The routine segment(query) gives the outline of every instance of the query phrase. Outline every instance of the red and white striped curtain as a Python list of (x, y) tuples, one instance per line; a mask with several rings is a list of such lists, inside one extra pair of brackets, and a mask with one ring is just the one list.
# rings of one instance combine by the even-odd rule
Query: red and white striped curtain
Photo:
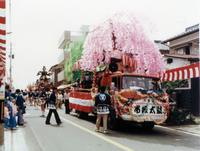
[(163, 81), (169, 81), (184, 80), (193, 78), (200, 77), (200, 62), (196, 62), (198, 63), (194, 63), (190, 65), (178, 68), (167, 70), (163, 75), (161, 79)]
[(6, 53), (6, 4), (5, 0), (0, 0), (0, 80), (2, 80), (4, 78), (5, 74), (5, 69)]

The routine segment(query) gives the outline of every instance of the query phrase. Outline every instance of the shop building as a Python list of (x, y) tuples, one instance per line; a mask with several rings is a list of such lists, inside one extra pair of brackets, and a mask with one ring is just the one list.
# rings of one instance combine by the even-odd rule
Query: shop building
[(169, 49), (169, 54), (165, 54), (164, 58), (165, 58), (166, 67), (167, 69), (171, 69), (184, 66), (186, 65), (190, 65), (192, 63), (199, 61), (199, 24), (186, 28), (184, 32), (178, 35), (163, 41), (163, 44), (169, 46), (170, 50)]
[(64, 73), (63, 75), (64, 64), (62, 63), (54, 65), (49, 69), (49, 73), (50, 71), (52, 73), (50, 78), (50, 82), (51, 82), (53, 86), (57, 87), (63, 83), (64, 81)]
[[(70, 83), (72, 79), (71, 75), (68, 74), (71, 73), (72, 65), (73, 67), (72, 62), (70, 65), (70, 61), (73, 62), (75, 58), (71, 59), (72, 55), (71, 53), (72, 49), (76, 47), (76, 46), (79, 47), (81, 41), (85, 38), (89, 31), (89, 26), (85, 25), (83, 25), (82, 27), (81, 25), (80, 31), (64, 31), (59, 41), (58, 46), (58, 47), (61, 51), (60, 50), (60, 55), (62, 59), (58, 60), (63, 62), (64, 66), (63, 70), (60, 73), (60, 77), (63, 77), (64, 84)], [(79, 48), (75, 48), (77, 49)], [(80, 50), (76, 50), (78, 51)]]
[(178, 35), (168, 39), (162, 42), (164, 44), (169, 46), (169, 54), (164, 54), (164, 60), (166, 65), (166, 69), (170, 71), (171, 72), (168, 72), (164, 78), (164, 80), (170, 81), (174, 81), (178, 80), (183, 82), (182, 86), (175, 88), (176, 94), (177, 106), (185, 110), (189, 110), (192, 114), (196, 116), (200, 116), (200, 88), (199, 67), (200, 54), (199, 49), (199, 24), (186, 28), (184, 32)]

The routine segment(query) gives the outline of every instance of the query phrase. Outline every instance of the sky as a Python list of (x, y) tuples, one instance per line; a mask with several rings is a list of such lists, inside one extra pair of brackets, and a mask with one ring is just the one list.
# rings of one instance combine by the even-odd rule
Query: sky
[[(58, 42), (64, 30), (79, 31), (81, 25), (92, 25), (100, 23), (114, 14), (118, 12), (131, 12), (138, 18), (151, 38), (157, 40), (165, 40), (184, 31), (186, 27), (199, 23), (200, 19), (200, 0), (11, 0), (11, 29), (7, 29), (12, 31), (12, 34), (8, 36), (7, 50), (9, 54), (9, 42), (11, 37), (12, 45), (12, 49), (15, 56), (12, 66), (13, 68), (13, 80), (15, 88), (26, 88), (27, 85), (36, 81), (37, 77), (36, 75), (39, 70), (41, 70), (43, 65), (44, 65), (48, 68), (58, 63), (58, 57), (62, 51), (58, 49)], [(7, 67), (9, 70), (9, 60), (7, 60)], [(8, 19), (8, 24), (10, 23)]]

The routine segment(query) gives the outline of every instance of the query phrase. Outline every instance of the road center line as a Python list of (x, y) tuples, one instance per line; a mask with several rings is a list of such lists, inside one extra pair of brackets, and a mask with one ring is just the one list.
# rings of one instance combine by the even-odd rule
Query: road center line
[(62, 117), (61, 118), (62, 120), (80, 129), (86, 132), (91, 134), (92, 135), (97, 137), (107, 142), (108, 143), (109, 143), (125, 151), (134, 151), (133, 149), (129, 148), (126, 146), (121, 144), (106, 137), (97, 133), (86, 128), (77, 124), (76, 123), (71, 121), (71, 120), (66, 119)]

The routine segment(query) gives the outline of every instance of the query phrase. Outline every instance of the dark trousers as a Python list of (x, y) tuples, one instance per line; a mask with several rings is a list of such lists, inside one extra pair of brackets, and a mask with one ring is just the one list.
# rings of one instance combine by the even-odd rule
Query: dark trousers
[(65, 113), (68, 114), (70, 113), (69, 104), (69, 100), (67, 100), (69, 99), (65, 100)]
[(50, 122), (51, 116), (53, 111), (57, 124), (60, 124), (61, 122), (61, 121), (56, 109), (49, 109), (49, 112), (46, 119), (46, 124), (49, 124)]
[(24, 124), (23, 113), (23, 109), (19, 109), (18, 114), (18, 122), (17, 120), (18, 125), (23, 125)]

